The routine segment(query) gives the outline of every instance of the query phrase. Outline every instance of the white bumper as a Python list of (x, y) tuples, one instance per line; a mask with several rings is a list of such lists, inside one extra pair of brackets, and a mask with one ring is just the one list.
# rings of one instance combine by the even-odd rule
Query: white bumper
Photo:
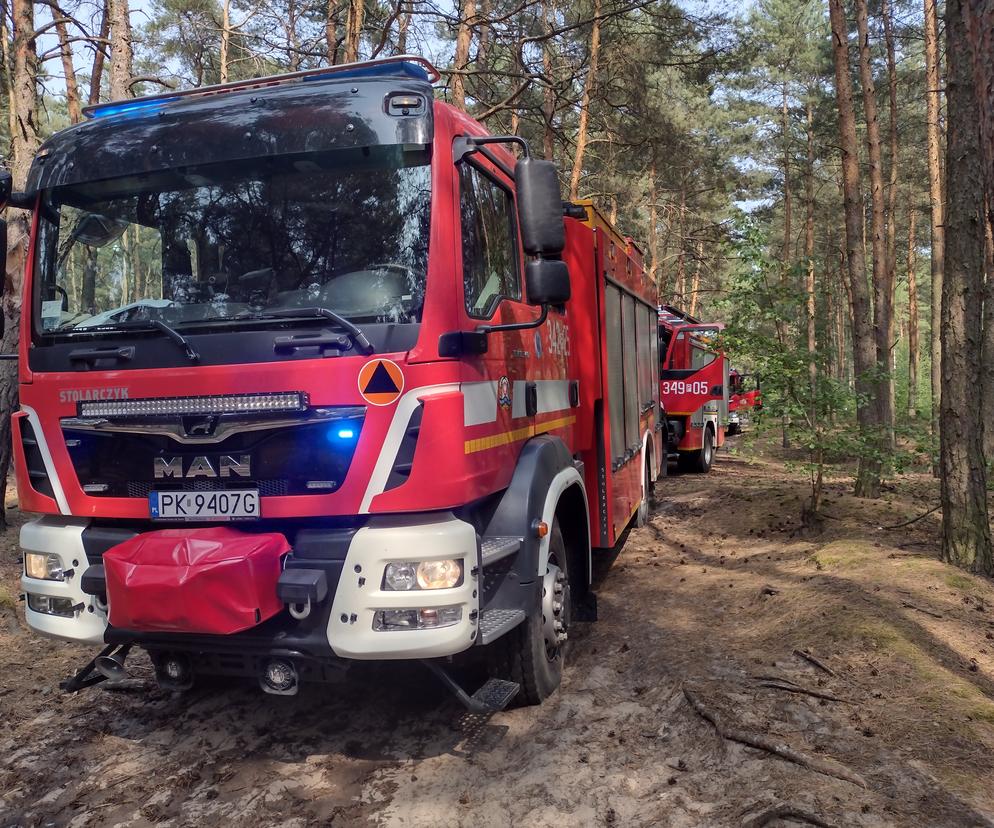
[(55, 581), (30, 578), (22, 573), (21, 586), (24, 593), (69, 598), (75, 606), (83, 605), (70, 617), (55, 616), (34, 611), (27, 604), (25, 608), (27, 623), (32, 630), (43, 635), (87, 643), (102, 644), (107, 621), (106, 613), (97, 605), (95, 599), (81, 591), (81, 578), (88, 565), (81, 538), (82, 531), (90, 521), (85, 519), (45, 516), (22, 525), (20, 536), (20, 545), (23, 552), (38, 552), (60, 556), (63, 571), (73, 570), (72, 576), (65, 581)]
[[(467, 649), (474, 644), (477, 634), (478, 588), (476, 532), (472, 526), (448, 513), (435, 515), (394, 516), (374, 519), (353, 537), (334, 599), (328, 630), (328, 641), (337, 655), (354, 659), (412, 659), (451, 655)], [(382, 581), (386, 565), (391, 562), (463, 559), (464, 582), (456, 588), (399, 592), (382, 590)], [(434, 629), (374, 630), (374, 616), (378, 610), (452, 607), (462, 607), (461, 619), (453, 625)]]

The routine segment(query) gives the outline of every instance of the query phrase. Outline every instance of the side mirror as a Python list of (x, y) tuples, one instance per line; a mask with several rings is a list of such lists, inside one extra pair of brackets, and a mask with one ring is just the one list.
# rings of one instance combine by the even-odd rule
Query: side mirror
[(0, 209), (6, 207), (12, 192), (12, 176), (10, 172), (6, 170), (0, 170)]
[(532, 256), (559, 257), (565, 246), (565, 231), (560, 187), (555, 165), (548, 161), (525, 158), (517, 162), (515, 168), (515, 183), (517, 195), (517, 207), (523, 247), (526, 254)]
[[(0, 218), (0, 272), (6, 279), (7, 240), (7, 223), (5, 219)], [(0, 338), (2, 338), (5, 330), (5, 316), (2, 307), (0, 307)], [(9, 195), (10, 176), (7, 173), (7, 191)], [(2, 180), (0, 180), (0, 187), (3, 186)], [(1, 179), (3, 174), (0, 174)]]
[(562, 260), (542, 259), (534, 259), (527, 263), (525, 273), (527, 296), (529, 303), (536, 305), (562, 305), (570, 299), (571, 289), (568, 267)]

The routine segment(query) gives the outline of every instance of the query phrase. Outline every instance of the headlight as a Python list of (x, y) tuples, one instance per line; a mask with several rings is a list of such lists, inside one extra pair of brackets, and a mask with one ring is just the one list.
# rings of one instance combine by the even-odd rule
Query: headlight
[(451, 588), (456, 586), (462, 581), (462, 569), (461, 562), (456, 560), (442, 560), (440, 561), (429, 561), (421, 562), (417, 568), (417, 582), (419, 587), (425, 590)]
[(392, 591), (429, 590), (451, 588), (460, 585), (463, 579), (463, 571), (462, 560), (446, 559), (433, 561), (414, 561), (390, 563), (386, 567), (383, 580), (383, 588)]
[(384, 577), (384, 585), (386, 589), (396, 591), (407, 591), (415, 588), (416, 584), (416, 570), (417, 564), (410, 562), (402, 562), (400, 563), (391, 563), (387, 565)]
[(26, 552), (24, 558), (25, 575), (30, 578), (59, 581), (64, 581), (65, 577), (61, 560), (58, 555), (42, 553)]

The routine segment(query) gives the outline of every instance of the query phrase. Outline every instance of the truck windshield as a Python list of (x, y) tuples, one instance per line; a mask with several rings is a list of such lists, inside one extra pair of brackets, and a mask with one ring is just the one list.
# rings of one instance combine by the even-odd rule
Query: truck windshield
[(277, 157), (173, 170), (55, 189), (45, 194), (41, 213), (36, 278), (36, 314), (42, 334), (85, 334), (157, 319), (173, 327), (197, 324), (233, 324), (252, 318), (266, 318), (267, 312), (288, 310), (325, 308), (356, 322), (407, 323), (420, 321), (425, 289), (430, 215), (430, 161), (426, 147), (381, 146), (355, 150)]

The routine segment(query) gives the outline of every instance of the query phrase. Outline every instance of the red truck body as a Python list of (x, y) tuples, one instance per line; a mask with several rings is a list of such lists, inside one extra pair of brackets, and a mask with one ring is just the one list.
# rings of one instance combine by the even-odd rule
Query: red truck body
[(691, 471), (706, 472), (710, 470), (715, 452), (725, 441), (729, 401), (728, 362), (723, 352), (713, 346), (721, 325), (703, 323), (674, 307), (664, 306), (658, 310), (658, 329), (660, 341), (660, 399), (667, 421), (669, 455), (677, 458), (681, 468)]
[(730, 371), (729, 380), (730, 393), (728, 410), (729, 414), (728, 434), (740, 433), (750, 421), (752, 413), (762, 407), (760, 386), (758, 377), (753, 374), (742, 374), (734, 369)]
[[(531, 232), (520, 202), (517, 162), (503, 137), (491, 143), (481, 125), (431, 96), (433, 71), (409, 58), (99, 107), (88, 121), (50, 138), (40, 153), (27, 188), (35, 206), (19, 353), (20, 410), (13, 418), (14, 461), (21, 509), (41, 515), (22, 531), (29, 626), (42, 633), (114, 647), (148, 649), (165, 684), (173, 673), (225, 672), (259, 676), (264, 689), (282, 693), (281, 677), (320, 679), (349, 659), (431, 659), (499, 645), (544, 650), (547, 662), (531, 675), (497, 675), (521, 686), (525, 700), (537, 701), (556, 688), (568, 621), (590, 613), (591, 550), (613, 545), (647, 499), (665, 453), (659, 414), (654, 295), (635, 244), (619, 236), (591, 205), (574, 205), (563, 219), (566, 246), (560, 251), (525, 251), (523, 241)], [(151, 530), (221, 524), (243, 533), (281, 533), (290, 547), (277, 586), (287, 609), (251, 630), (230, 636), (115, 628), (109, 622), (102, 553)], [(139, 266), (97, 284), (98, 307), (78, 309), (73, 281), (53, 252), (62, 214), (87, 207), (106, 225), (124, 225), (123, 243), (152, 233), (163, 287), (127, 304), (142, 277)], [(243, 243), (289, 270), (332, 237), (337, 238), (385, 239), (385, 257), (287, 281), (279, 267), (249, 271)], [(569, 267), (570, 300), (536, 307), (524, 287), (526, 271), (543, 258)], [(216, 236), (199, 235), (168, 206), (183, 198), (184, 217), (204, 203), (183, 195), (203, 186), (238, 219), (197, 213)], [(351, 314), (338, 295), (390, 283), (402, 283), (389, 311)], [(328, 169), (372, 193), (321, 214), (330, 197), (308, 195)], [(251, 193), (278, 187), (297, 212), (257, 203)], [(301, 306), (304, 291), (339, 318)], [(78, 239), (101, 235), (88, 213)], [(408, 207), (387, 212), (382, 203), (400, 194)], [(340, 317), (362, 329), (368, 353)], [(222, 319), (209, 315), (227, 302)]]

